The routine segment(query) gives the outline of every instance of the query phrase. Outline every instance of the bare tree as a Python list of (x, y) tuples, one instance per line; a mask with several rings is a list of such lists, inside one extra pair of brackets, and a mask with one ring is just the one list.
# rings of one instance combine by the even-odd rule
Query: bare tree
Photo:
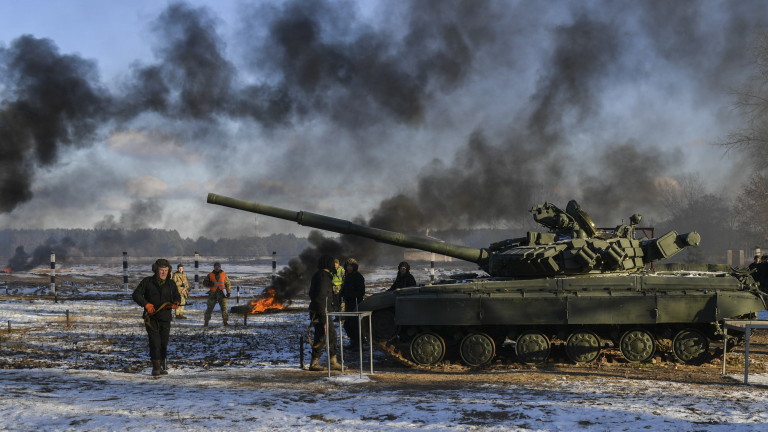
[(698, 173), (688, 173), (667, 182), (659, 187), (659, 193), (661, 196), (661, 201), (666, 211), (666, 217), (671, 218), (675, 218), (681, 214), (694, 203), (698, 201), (705, 193), (705, 187), (703, 181)]
[(746, 124), (744, 128), (730, 134), (724, 145), (748, 151), (755, 165), (755, 169), (762, 172), (768, 165), (768, 116), (768, 33), (764, 33), (758, 37), (758, 41), (754, 49), (753, 60), (756, 72), (745, 90), (737, 91), (738, 100), (736, 105), (739, 110), (745, 114)]
[(768, 165), (768, 31), (758, 36), (756, 45), (753, 51), (754, 75), (744, 90), (736, 92), (738, 99), (736, 107), (744, 114), (745, 124), (742, 129), (730, 134), (727, 141), (722, 144), (731, 148), (746, 152), (753, 163), (754, 174), (735, 200), (732, 225), (743, 239), (747, 239), (754, 244), (764, 244), (768, 237), (768, 173), (766, 169)]
[(757, 174), (752, 177), (739, 196), (736, 203), (737, 209), (738, 221), (737, 225), (739, 229), (753, 234), (761, 243), (768, 238), (768, 176), (761, 174)]

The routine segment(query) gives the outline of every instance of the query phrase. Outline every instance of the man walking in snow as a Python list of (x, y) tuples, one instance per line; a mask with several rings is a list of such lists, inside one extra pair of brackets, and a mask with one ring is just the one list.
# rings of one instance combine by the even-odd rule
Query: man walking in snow
[(171, 265), (166, 259), (157, 259), (152, 266), (153, 275), (142, 279), (133, 293), (132, 297), (135, 302), (144, 308), (143, 318), (149, 341), (149, 350), (152, 367), (152, 376), (158, 376), (162, 374), (167, 374), (167, 353), (172, 317), (171, 310), (178, 308), (181, 298), (175, 283), (170, 276)]

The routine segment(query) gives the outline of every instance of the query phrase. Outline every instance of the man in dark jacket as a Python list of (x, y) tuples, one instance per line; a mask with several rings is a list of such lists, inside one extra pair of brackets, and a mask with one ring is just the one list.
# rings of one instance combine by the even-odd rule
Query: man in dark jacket
[(153, 276), (146, 277), (139, 283), (132, 296), (133, 300), (144, 309), (143, 317), (149, 341), (149, 350), (152, 367), (152, 375), (156, 376), (168, 373), (166, 362), (172, 315), (171, 310), (178, 308), (181, 298), (176, 285), (170, 276), (171, 265), (166, 259), (158, 259), (152, 266)]
[(755, 278), (759, 285), (760, 290), (764, 292), (768, 292), (768, 255), (762, 255), (761, 260), (759, 264), (756, 265), (757, 269), (756, 273), (757, 277)]
[[(329, 355), (329, 364), (332, 369), (342, 369), (337, 357), (337, 342), (334, 321), (326, 318), (326, 310), (330, 312), (339, 311), (339, 306), (333, 291), (333, 281), (334, 261), (332, 257), (323, 254), (318, 261), (318, 269), (311, 279), (309, 291), (310, 303), (309, 308), (311, 324), (314, 328), (314, 337), (312, 343), (312, 356), (309, 371), (326, 370), (320, 365), (319, 360), (326, 345), (326, 336), (328, 337)], [(326, 329), (326, 320), (329, 328)]]
[(388, 290), (393, 290), (401, 288), (417, 286), (414, 276), (410, 272), (410, 266), (407, 262), (403, 261), (398, 266), (398, 273), (396, 278), (393, 284)]
[[(362, 302), (365, 293), (365, 279), (359, 272), (359, 266), (357, 262), (354, 258), (349, 258), (345, 264), (345, 278), (342, 286), (341, 291), (346, 307), (346, 311), (356, 312), (358, 303)], [(344, 328), (350, 339), (350, 349), (358, 349), (359, 333), (359, 323), (357, 319), (353, 317), (348, 317), (344, 323)]]
[(756, 270), (758, 266), (761, 262), (761, 256), (759, 255), (754, 255), (753, 261), (748, 267), (749, 270)]

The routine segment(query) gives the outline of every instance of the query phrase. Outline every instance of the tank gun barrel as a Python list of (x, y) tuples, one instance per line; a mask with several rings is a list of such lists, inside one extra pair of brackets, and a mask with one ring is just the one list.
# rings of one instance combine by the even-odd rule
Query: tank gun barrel
[(695, 231), (679, 235), (676, 231), (672, 231), (662, 236), (654, 239), (645, 240), (641, 242), (641, 246), (646, 250), (646, 258), (648, 262), (656, 261), (674, 256), (685, 248), (691, 246), (696, 246), (700, 244), (701, 238), (699, 234)]
[(209, 192), (207, 199), (208, 203), (214, 204), (296, 222), (301, 225), (333, 232), (364, 237), (383, 243), (402, 247), (418, 249), (448, 256), (482, 265), (488, 260), (488, 252), (483, 249), (472, 248), (418, 237), (396, 232), (355, 224), (349, 221), (304, 211), (295, 211), (220, 195)]

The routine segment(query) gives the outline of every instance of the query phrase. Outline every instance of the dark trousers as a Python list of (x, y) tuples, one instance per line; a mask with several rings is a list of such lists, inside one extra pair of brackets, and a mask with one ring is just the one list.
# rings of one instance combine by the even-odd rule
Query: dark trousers
[(161, 360), (167, 358), (167, 347), (169, 340), (171, 321), (161, 321), (154, 318), (150, 318), (151, 328), (149, 326), (145, 326), (148, 335), (149, 343), (150, 360)]
[(321, 312), (310, 311), (310, 319), (314, 329), (314, 334), (312, 348), (312, 358), (320, 358), (326, 347), (326, 333), (328, 334), (329, 354), (332, 357), (337, 355), (337, 337), (334, 323), (332, 319), (329, 320), (327, 332), (325, 327), (326, 323), (326, 314)]
[[(346, 333), (350, 339), (351, 346), (357, 346), (359, 339), (359, 325), (358, 318), (354, 317), (346, 317), (344, 323), (344, 329)], [(346, 310), (349, 312), (357, 312), (357, 306), (362, 300), (362, 298), (354, 297), (345, 297)]]

